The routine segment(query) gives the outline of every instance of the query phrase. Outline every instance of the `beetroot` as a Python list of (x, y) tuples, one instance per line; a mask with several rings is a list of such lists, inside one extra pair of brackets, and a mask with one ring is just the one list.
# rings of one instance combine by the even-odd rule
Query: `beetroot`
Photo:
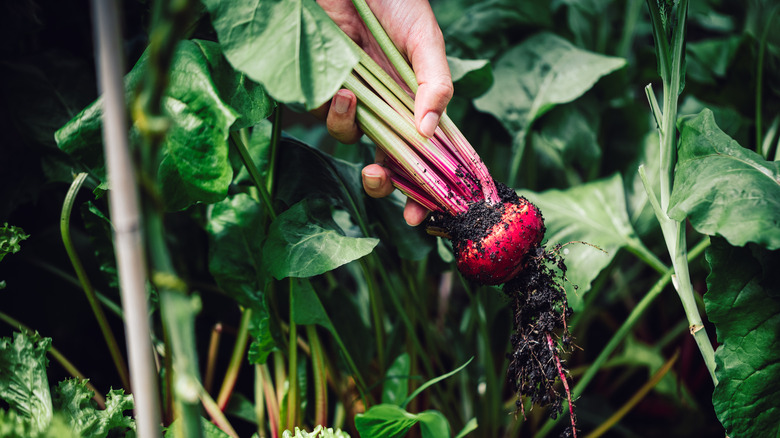
[(524, 265), (524, 259), (531, 249), (538, 247), (542, 240), (545, 228), (541, 214), (537, 207), (522, 197), (518, 203), (506, 202), (496, 208), (501, 212), (500, 220), (489, 228), (485, 236), (480, 239), (466, 239), (454, 245), (457, 265), (458, 270), (467, 278), (480, 284), (493, 285), (504, 283), (517, 275)]

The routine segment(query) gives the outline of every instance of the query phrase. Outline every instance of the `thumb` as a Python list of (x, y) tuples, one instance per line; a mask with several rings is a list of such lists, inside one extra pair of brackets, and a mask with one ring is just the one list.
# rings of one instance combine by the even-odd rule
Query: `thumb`
[(434, 20), (431, 27), (422, 38), (416, 40), (421, 41), (409, 50), (408, 55), (415, 73), (419, 87), (415, 97), (414, 115), (416, 127), (419, 133), (426, 137), (432, 137), (442, 115), (453, 94), (453, 86), (449, 68), (446, 57), (443, 37)]

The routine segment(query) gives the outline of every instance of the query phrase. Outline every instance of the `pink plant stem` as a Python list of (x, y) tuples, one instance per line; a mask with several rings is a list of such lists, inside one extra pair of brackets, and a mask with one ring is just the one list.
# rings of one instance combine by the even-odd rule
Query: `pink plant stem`
[(573, 438), (577, 438), (576, 429), (576, 423), (574, 415), (570, 389), (559, 358), (551, 336), (548, 332), (546, 336), (549, 348), (555, 359), (560, 378), (566, 393), (569, 407), (570, 419), (572, 426), (572, 434)]

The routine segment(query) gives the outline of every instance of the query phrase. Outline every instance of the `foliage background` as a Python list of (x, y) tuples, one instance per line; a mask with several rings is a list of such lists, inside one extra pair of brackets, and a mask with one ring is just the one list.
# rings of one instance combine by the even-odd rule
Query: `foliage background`
[[(571, 280), (581, 288), (568, 290), (578, 314), (572, 328), (578, 347), (568, 361), (575, 383), (658, 276), (637, 241), (668, 264), (664, 244), (636, 172), (639, 163), (657, 169), (655, 126), (643, 91), (645, 84), (658, 82), (651, 30), (644, 1), (498, 1), (437, 0), (432, 3), (452, 57), (490, 61), (456, 81), (456, 96), (447, 110), (490, 167), (493, 176), (539, 202), (553, 232), (562, 241), (583, 240), (607, 249), (608, 255), (573, 249), (569, 264), (582, 276)], [(59, 211), (78, 162), (57, 148), (53, 133), (96, 98), (88, 2), (21, 1), (3, 3), (0, 93), (3, 107), (0, 221), (22, 227), (30, 237), (19, 254), (6, 257), (0, 265), (0, 280), (5, 280), (0, 309), (48, 337), (105, 393), (119, 382), (59, 239)], [(412, 386), (454, 369), (473, 356), (475, 361), (462, 373), (436, 385), (409, 406), (410, 413), (434, 408), (445, 414), (455, 432), (475, 416), (481, 426), (474, 436), (531, 435), (544, 424), (545, 412), (527, 410), (528, 420), (516, 424), (503, 377), (511, 323), (509, 301), (495, 288), (472, 289), (451, 274), (451, 261), (443, 244), (401, 224), (399, 199), (376, 201), (357, 195), (371, 233), (382, 241), (377, 248), (388, 274), (380, 287), (394, 289), (415, 332), (411, 332), (383, 290), (385, 351), (376, 352), (365, 275), (357, 262), (313, 278), (327, 312), (368, 382), (381, 396), (383, 373), (402, 352), (411, 353)], [(576, 403), (582, 430), (592, 430), (619, 408), (667, 359), (680, 352), (673, 369), (609, 434), (616, 436), (723, 436), (712, 406), (712, 383), (693, 342), (677, 296), (668, 285)], [(755, 89), (760, 39), (773, 5), (770, 1), (731, 2), (711, 0), (690, 3), (685, 90), (680, 97), (681, 114), (696, 114), (705, 106), (713, 110), (718, 125), (741, 145), (755, 150), (757, 120), (762, 120), (764, 132), (776, 145), (780, 86), (780, 26), (770, 26), (765, 50), (762, 107), (757, 114)], [(213, 325), (223, 323), (228, 337), (241, 317), (234, 297), (224, 295), (225, 286), (209, 264), (215, 236), (205, 225), (210, 211), (204, 203), (168, 216), (169, 240), (185, 278), (204, 303), (196, 325), (202, 361)], [(277, 194), (285, 208), (309, 196), (311, 215), (336, 224), (347, 235), (360, 235), (354, 217), (325, 209), (316, 199), (343, 199), (311, 175), (321, 175), (322, 162), (308, 150), (292, 144), (280, 152), (278, 175), (286, 181)], [(77, 201), (83, 220), (73, 220), (74, 239), (96, 286), (111, 300), (118, 301), (105, 224), (89, 213), (89, 204), (107, 212), (106, 202), (83, 190)], [(533, 111), (524, 90), (537, 90), (548, 71), (575, 67), (544, 64), (549, 51), (576, 49), (625, 59), (625, 64), (604, 67), (589, 81), (581, 73), (557, 84), (572, 95)], [(372, 145), (344, 146), (329, 139), (323, 126), (305, 115), (285, 110), (286, 133), (347, 162), (342, 172), (352, 172), (350, 194), (361, 193), (355, 176), (361, 164), (371, 160)], [(128, 70), (140, 58), (147, 42), (149, 3), (124, 1), (125, 47)], [(708, 271), (703, 257), (690, 264), (695, 288), (703, 295)], [(237, 392), (252, 400), (252, 374), (247, 367), (241, 375)], [(193, 37), (217, 40), (206, 15), (193, 32)], [(330, 360), (339, 362), (339, 349), (322, 331)], [(224, 370), (230, 355), (230, 342), (222, 342), (218, 368)], [(67, 376), (56, 366), (50, 366), (51, 383)], [(121, 319), (112, 317), (114, 331), (122, 333)], [(235, 419), (238, 429), (252, 431), (251, 425)], [(582, 210), (596, 225), (583, 225)], [(343, 427), (353, 432), (353, 420), (348, 416)], [(412, 347), (416, 337), (427, 357)], [(378, 267), (369, 265), (369, 276), (379, 276)], [(702, 238), (690, 230), (691, 246)], [(245, 176), (237, 174), (233, 184), (240, 187)], [(5, 325), (0, 333), (8, 337), (13, 329)], [(515, 172), (509, 163), (522, 163)]]

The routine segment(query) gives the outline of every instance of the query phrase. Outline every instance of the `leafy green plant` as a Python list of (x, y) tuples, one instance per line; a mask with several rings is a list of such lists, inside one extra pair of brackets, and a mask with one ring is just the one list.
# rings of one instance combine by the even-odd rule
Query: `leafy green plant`
[[(121, 17), (126, 30), (109, 52), (120, 58), (124, 48), (130, 68), (115, 74), (117, 89), (97, 97), (87, 13), (45, 1), (31, 15), (23, 5), (9, 11), (8, 42), (1, 51), (4, 141), (2, 223), (0, 237), (3, 303), (0, 315), (9, 336), (25, 324), (52, 337), (57, 350), (29, 334), (3, 340), (7, 352), (26, 346), (3, 383), (0, 435), (101, 436), (114, 423), (114, 433), (160, 436), (162, 422), (167, 436), (280, 436), (284, 433), (384, 436), (541, 436), (572, 430), (542, 408), (517, 399), (506, 379), (512, 348), (513, 301), (496, 287), (478, 285), (456, 273), (451, 242), (403, 225), (401, 195), (377, 201), (363, 195), (359, 168), (373, 160), (369, 141), (348, 147), (328, 138), (323, 127), (293, 110), (317, 107), (330, 98), (360, 61), (357, 52), (313, 1), (207, 2), (125, 2)], [(771, 273), (777, 262), (780, 201), (778, 151), (780, 38), (775, 2), (751, 0), (737, 7), (723, 1), (436, 0), (431, 2), (445, 37), (456, 92), (447, 112), (498, 181), (503, 181), (542, 210), (547, 230), (543, 246), (567, 260), (561, 290), (574, 313), (565, 319), (573, 351), (565, 361), (580, 433), (655, 436), (761, 436), (777, 434), (777, 283)], [(100, 332), (81, 277), (87, 278), (107, 324), (134, 369), (132, 330), (148, 322), (141, 336), (154, 389), (125, 385)], [(130, 146), (123, 161), (141, 202), (136, 225), (114, 207), (124, 187), (106, 163), (104, 131), (112, 131), (111, 117), (131, 125), (117, 130)], [(69, 251), (82, 260), (82, 273), (65, 256), (58, 217), (74, 175), (84, 172), (83, 189), (70, 195)], [(144, 242), (140, 274), (122, 274), (125, 240)], [(129, 295), (149, 306), (134, 316), (125, 300)], [(36, 397), (17, 398), (29, 386), (23, 377), (35, 376)], [(133, 389), (135, 418), (129, 419), (130, 397), (108, 387)], [(138, 279), (134, 296), (126, 291), (126, 279)], [(563, 346), (564, 335), (554, 330), (549, 341)], [(105, 410), (90, 391), (109, 397)], [(162, 402), (149, 412), (144, 396)]]

